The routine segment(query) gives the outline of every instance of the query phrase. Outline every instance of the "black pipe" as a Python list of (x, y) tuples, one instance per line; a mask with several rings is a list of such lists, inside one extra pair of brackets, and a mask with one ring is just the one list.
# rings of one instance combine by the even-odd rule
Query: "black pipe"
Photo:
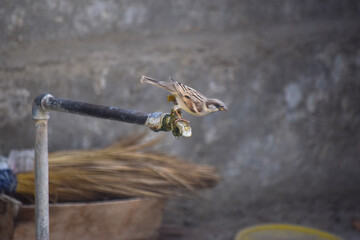
[(54, 97), (46, 94), (42, 94), (35, 99), (34, 104), (41, 104), (42, 108), (47, 111), (51, 110), (56, 111), (72, 113), (106, 119), (121, 121), (129, 123), (139, 124), (144, 125), (147, 119), (150, 114), (142, 112), (129, 110), (106, 106), (92, 104)]

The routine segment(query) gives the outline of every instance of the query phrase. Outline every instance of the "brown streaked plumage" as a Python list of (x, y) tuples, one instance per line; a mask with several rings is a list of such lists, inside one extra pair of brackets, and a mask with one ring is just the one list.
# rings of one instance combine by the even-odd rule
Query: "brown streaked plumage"
[(172, 93), (175, 97), (177, 106), (187, 112), (193, 115), (198, 116), (203, 116), (213, 112), (220, 111), (227, 111), (227, 108), (223, 102), (217, 99), (208, 98), (196, 90), (183, 84), (176, 81), (170, 77), (171, 82), (166, 82), (157, 80), (146, 76), (142, 76), (141, 83), (146, 83), (154, 85), (165, 89)]

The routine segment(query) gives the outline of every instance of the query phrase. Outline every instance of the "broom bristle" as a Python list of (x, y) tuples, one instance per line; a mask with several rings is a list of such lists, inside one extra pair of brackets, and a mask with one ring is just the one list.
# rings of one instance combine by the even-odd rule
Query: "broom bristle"
[[(148, 141), (140, 144), (145, 135), (138, 135), (116, 143), (104, 149), (83, 151), (62, 151), (49, 154), (49, 197), (51, 202), (97, 201), (107, 199), (118, 199), (143, 196), (156, 197), (168, 197), (187, 196), (199, 189), (203, 189), (213, 187), (219, 181), (219, 177), (213, 167), (205, 166), (201, 166), (180, 160), (176, 157), (163, 154), (140, 151), (157, 143), (159, 139)], [(17, 175), (18, 181), (17, 194), (21, 197), (33, 201), (35, 189), (35, 175), (33, 171), (28, 173), (22, 173)]]

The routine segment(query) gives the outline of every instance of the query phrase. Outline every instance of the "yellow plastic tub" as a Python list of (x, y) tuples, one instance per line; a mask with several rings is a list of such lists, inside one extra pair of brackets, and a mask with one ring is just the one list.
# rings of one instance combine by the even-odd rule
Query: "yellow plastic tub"
[(343, 240), (338, 237), (323, 231), (311, 228), (301, 226), (286, 224), (269, 224), (267, 225), (262, 225), (251, 227), (245, 229), (240, 231), (236, 236), (235, 240)]

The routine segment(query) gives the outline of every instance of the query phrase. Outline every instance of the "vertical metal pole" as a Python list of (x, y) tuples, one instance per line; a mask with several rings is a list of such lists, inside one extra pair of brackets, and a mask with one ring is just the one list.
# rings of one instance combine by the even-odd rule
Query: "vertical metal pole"
[(45, 240), (49, 239), (49, 201), (48, 190), (49, 186), (48, 181), (48, 132), (47, 130), (48, 126), (48, 119), (44, 120), (35, 120), (35, 183), (36, 187), (35, 192), (35, 202), (36, 224), (36, 240)]
[(48, 191), (49, 193), (48, 156), (48, 125), (49, 113), (45, 111), (42, 105), (42, 101), (47, 95), (44, 94), (35, 98), (33, 105), (32, 112), (32, 116), (34, 120), (35, 126), (35, 147), (34, 145), (35, 153), (35, 206), (36, 236), (36, 240), (49, 240), (49, 198)]

